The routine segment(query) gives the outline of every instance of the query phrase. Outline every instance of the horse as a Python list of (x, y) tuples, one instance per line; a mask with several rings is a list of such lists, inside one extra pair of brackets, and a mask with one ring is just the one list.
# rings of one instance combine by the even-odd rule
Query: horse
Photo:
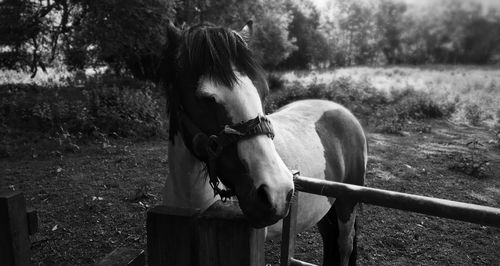
[[(171, 60), (163, 75), (168, 98), (169, 126), (169, 172), (163, 193), (163, 204), (167, 205), (205, 210), (217, 200), (236, 197), (241, 208), (254, 228), (265, 228), (267, 240), (281, 236), (282, 226), (281, 219), (287, 215), (294, 193), (293, 175), (291, 169), (298, 169), (304, 176), (359, 185), (364, 185), (367, 157), (367, 143), (362, 127), (353, 114), (337, 103), (323, 100), (302, 100), (291, 103), (268, 115), (264, 113), (264, 103), (269, 91), (264, 71), (254, 57), (250, 45), (253, 29), (251, 20), (238, 31), (208, 23), (204, 23), (185, 29), (179, 29), (171, 23), (168, 28), (169, 43), (164, 55)], [(356, 225), (357, 202), (348, 198), (331, 198), (310, 194), (303, 194), (298, 203), (297, 230), (302, 231), (317, 224), (323, 240), (324, 254), (323, 265), (356, 265)]]

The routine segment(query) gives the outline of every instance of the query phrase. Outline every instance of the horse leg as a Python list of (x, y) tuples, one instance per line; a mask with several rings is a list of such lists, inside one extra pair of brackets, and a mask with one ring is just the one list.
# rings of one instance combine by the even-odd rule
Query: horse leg
[(356, 240), (356, 228), (355, 224), (356, 216), (356, 202), (354, 202), (340, 198), (337, 198), (334, 204), (337, 213), (338, 229), (338, 233), (339, 231), (337, 242), (339, 249), (340, 264), (338, 265), (347, 266), (356, 265), (356, 257), (357, 253)]
[(337, 240), (339, 235), (339, 230), (337, 217), (336, 210), (334, 206), (332, 206), (326, 215), (319, 221), (317, 225), (323, 241), (323, 266), (332, 265), (339, 265), (340, 259), (338, 244)]

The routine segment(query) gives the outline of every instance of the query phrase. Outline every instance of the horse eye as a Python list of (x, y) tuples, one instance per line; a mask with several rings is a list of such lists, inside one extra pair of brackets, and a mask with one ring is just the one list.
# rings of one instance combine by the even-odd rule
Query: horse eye
[(205, 96), (207, 97), (202, 97), (201, 100), (206, 103), (212, 104), (216, 103), (216, 98), (213, 96)]

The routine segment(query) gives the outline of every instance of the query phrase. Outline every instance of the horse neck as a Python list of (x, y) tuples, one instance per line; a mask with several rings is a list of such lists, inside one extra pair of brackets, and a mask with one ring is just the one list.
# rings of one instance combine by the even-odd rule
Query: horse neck
[(204, 165), (202, 162), (193, 156), (186, 146), (181, 136), (178, 132), (169, 143), (168, 153), (170, 174), (169, 172), (163, 193), (163, 197), (164, 205), (196, 209), (203, 211), (216, 201), (211, 187), (205, 174)]

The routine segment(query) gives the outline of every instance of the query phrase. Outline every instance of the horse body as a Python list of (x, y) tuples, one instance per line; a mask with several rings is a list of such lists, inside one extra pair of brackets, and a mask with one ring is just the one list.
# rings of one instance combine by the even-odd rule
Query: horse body
[[(367, 151), (365, 137), (361, 126), (352, 114), (342, 106), (329, 101), (317, 100), (304, 100), (289, 104), (269, 116), (275, 129), (276, 134), (274, 144), (279, 155), (289, 169), (298, 169), (302, 175), (319, 179), (363, 185), (367, 159)], [(213, 195), (213, 191), (204, 175), (204, 164), (193, 156), (184, 144), (179, 134), (169, 146), (170, 175), (167, 181), (164, 193), (164, 203), (169, 205), (205, 210), (218, 199)], [(298, 204), (297, 227), (298, 232), (305, 230), (317, 224), (324, 218), (327, 224), (334, 223), (339, 227), (338, 234), (330, 234), (327, 230), (335, 230), (328, 226), (320, 226), (326, 248), (332, 249), (324, 252), (337, 253), (339, 258), (331, 259), (348, 262), (352, 251), (344, 251), (344, 258), (342, 259), (340, 240), (347, 242), (344, 246), (353, 246), (354, 236), (355, 202), (343, 199), (335, 204), (336, 199), (306, 193), (302, 193)], [(266, 227), (266, 239), (272, 239), (281, 236), (282, 228), (282, 221)], [(333, 207), (336, 215), (331, 217), (327, 215)], [(327, 243), (332, 243), (330, 248)]]
[[(291, 169), (299, 170), (301, 175), (326, 180), (362, 185), (364, 181), (364, 172), (367, 157), (366, 142), (362, 128), (353, 115), (345, 108), (333, 102), (321, 100), (305, 100), (292, 103), (282, 108), (269, 116), (275, 128), (276, 136), (274, 140), (277, 151), (287, 166)], [(306, 193), (302, 193), (298, 204), (297, 227), (299, 231), (312, 227), (329, 211), (335, 200), (325, 197)], [(268, 238), (273, 238), (281, 235), (281, 222), (268, 227)]]
[[(267, 84), (246, 43), (251, 31), (251, 22), (239, 32), (209, 25), (199, 25), (181, 33), (174, 29), (174, 47), (179, 63), (175, 72), (168, 75), (170, 112), (169, 173), (163, 195), (165, 205), (205, 210), (219, 198), (213, 194), (226, 195), (235, 194), (243, 211), (252, 225), (259, 228), (266, 226), (267, 238), (274, 238), (281, 235), (282, 225), (281, 219), (287, 214), (293, 192), (293, 177), (290, 169), (299, 170), (302, 175), (320, 179), (363, 185), (367, 158), (367, 148), (364, 133), (358, 121), (347, 109), (333, 102), (321, 100), (305, 100), (292, 103), (265, 117), (262, 102), (268, 92)], [(326, 197), (303, 193), (299, 200), (297, 221), (299, 232), (317, 224), (324, 241), (324, 265), (338, 264), (342, 265), (355, 264), (355, 232), (356, 202), (346, 198), (330, 199)], [(231, 190), (220, 190), (219, 181)]]

